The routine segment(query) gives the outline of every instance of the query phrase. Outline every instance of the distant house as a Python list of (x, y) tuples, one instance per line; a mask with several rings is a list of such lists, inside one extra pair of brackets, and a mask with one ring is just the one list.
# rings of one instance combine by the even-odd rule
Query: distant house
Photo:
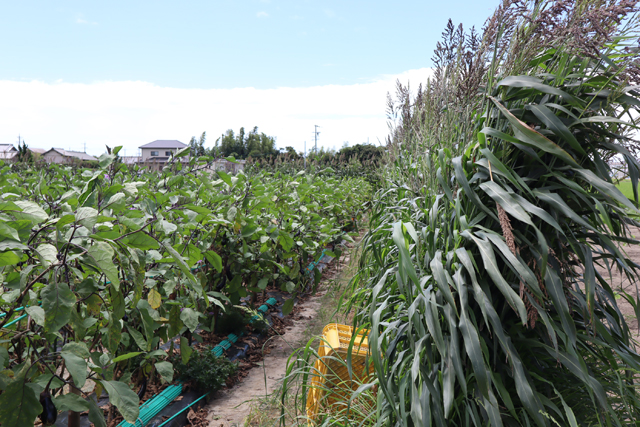
[(49, 163), (70, 163), (76, 160), (85, 161), (93, 161), (97, 160), (96, 158), (83, 152), (79, 152), (66, 150), (59, 148), (53, 148), (42, 154), (42, 158)]
[(141, 162), (141, 157), (139, 156), (121, 156), (120, 159), (122, 162), (124, 164), (132, 166), (137, 164)]
[(187, 147), (187, 145), (177, 140), (157, 140), (139, 147), (141, 151), (141, 162), (165, 163), (171, 155), (175, 153), (180, 149)]
[(223, 158), (213, 161), (213, 169), (216, 171), (224, 171), (228, 173), (236, 174), (240, 171), (243, 171), (245, 166), (246, 160), (236, 160), (236, 163), (230, 162)]
[(18, 154), (18, 150), (11, 144), (0, 144), (0, 160), (10, 160), (8, 161), (14, 160), (14, 157)]

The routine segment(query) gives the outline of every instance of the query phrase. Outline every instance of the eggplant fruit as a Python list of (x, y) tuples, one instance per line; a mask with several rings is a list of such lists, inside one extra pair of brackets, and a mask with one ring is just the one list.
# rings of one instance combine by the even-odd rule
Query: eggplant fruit
[(42, 413), (38, 416), (44, 426), (50, 426), (54, 424), (57, 418), (57, 410), (53, 402), (50, 394), (48, 390), (44, 390), (40, 395), (40, 403), (43, 409)]

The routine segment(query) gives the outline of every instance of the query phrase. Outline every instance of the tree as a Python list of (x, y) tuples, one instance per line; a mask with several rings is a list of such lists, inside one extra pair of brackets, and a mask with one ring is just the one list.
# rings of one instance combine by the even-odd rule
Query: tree
[(241, 127), (237, 135), (230, 128), (222, 137), (217, 140), (215, 148), (219, 155), (224, 157), (231, 156), (241, 159), (249, 157), (257, 158), (277, 154), (278, 152), (275, 146), (275, 138), (267, 135), (262, 132), (258, 133), (258, 128), (256, 125), (249, 134), (245, 134), (245, 127)]
[(33, 155), (31, 151), (23, 140), (22, 143), (18, 143), (18, 153), (16, 156), (16, 160), (19, 162), (31, 163), (33, 160)]
[(198, 142), (195, 136), (192, 136), (190, 141), (188, 145), (190, 149), (192, 157), (198, 157), (207, 155), (206, 148), (205, 150), (204, 146), (206, 139), (206, 132), (203, 132)]

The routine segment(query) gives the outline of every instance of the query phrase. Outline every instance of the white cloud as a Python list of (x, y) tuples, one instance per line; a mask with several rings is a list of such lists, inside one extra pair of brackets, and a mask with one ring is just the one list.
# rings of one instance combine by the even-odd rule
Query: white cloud
[(91, 84), (0, 81), (0, 143), (14, 143), (19, 133), (33, 149), (57, 147), (81, 151), (86, 141), (88, 153), (99, 155), (105, 151), (105, 145), (113, 146), (123, 145), (127, 155), (135, 155), (139, 146), (157, 139), (177, 139), (186, 143), (191, 136), (207, 132), (209, 146), (227, 129), (251, 128), (258, 125), (259, 130), (276, 137), (278, 147), (292, 146), (301, 151), (306, 139), (307, 149), (311, 147), (314, 125), (320, 125), (319, 145), (340, 148), (345, 140), (352, 145), (357, 143), (383, 141), (387, 134), (387, 126), (385, 114), (387, 92), (394, 92), (396, 78), (405, 83), (409, 81), (414, 89), (431, 74), (428, 68), (382, 77), (374, 81), (350, 85), (332, 85), (297, 88), (256, 89), (252, 88), (220, 89), (183, 89), (163, 87), (140, 81), (100, 82)]
[(259, 18), (264, 17), (268, 17), (269, 15), (268, 13), (264, 11), (261, 11), (256, 14), (256, 16)]
[(76, 18), (76, 23), (82, 25), (98, 25), (98, 23), (93, 21), (86, 20), (82, 14), (78, 14)]
[(326, 9), (325, 8), (324, 13), (327, 17), (332, 18), (336, 16), (335, 12), (331, 9)]

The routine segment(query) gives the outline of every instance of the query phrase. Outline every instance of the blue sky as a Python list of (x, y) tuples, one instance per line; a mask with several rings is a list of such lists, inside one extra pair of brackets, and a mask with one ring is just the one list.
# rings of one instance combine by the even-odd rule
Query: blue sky
[[(246, 127), (258, 126), (267, 133), (278, 137), (278, 145), (293, 145), (300, 149), (313, 130), (291, 133), (284, 117), (276, 127), (257, 111), (242, 117), (256, 102), (253, 95), (259, 94), (262, 110), (269, 109), (269, 95), (274, 109), (281, 108), (281, 88), (305, 90), (320, 87), (333, 88), (334, 93), (361, 93), (362, 86), (382, 81), (393, 82), (397, 76), (426, 76), (414, 72), (431, 66), (430, 57), (448, 18), (469, 27), (480, 27), (498, 4), (498, 0), (452, 1), (293, 1), (281, 0), (211, 1), (127, 1), (95, 2), (58, 0), (44, 1), (4, 2), (0, 19), (0, 44), (3, 60), (0, 69), (0, 113), (9, 112), (12, 120), (0, 118), (0, 142), (15, 142), (18, 132), (33, 144), (48, 147), (77, 148), (86, 142), (93, 152), (101, 152), (105, 140), (134, 147), (154, 139), (188, 139), (190, 135), (202, 133), (217, 134), (240, 123)], [(345, 118), (375, 115), (381, 124), (372, 135), (371, 124), (352, 122), (362, 128), (341, 138), (339, 132), (321, 142), (328, 147), (384, 137), (385, 89), (381, 92), (378, 110), (363, 113), (357, 103), (352, 103), (354, 110), (339, 113)], [(326, 110), (311, 108), (294, 111), (300, 120), (320, 121), (335, 114), (330, 100), (324, 100)], [(237, 116), (192, 120), (202, 108), (218, 116), (222, 111), (208, 106), (219, 104), (222, 99)], [(147, 123), (135, 124), (135, 116), (153, 122), (150, 110), (165, 110), (163, 118), (172, 117), (173, 127), (154, 126)], [(93, 135), (90, 128), (76, 132), (79, 118), (102, 124)], [(137, 88), (115, 90), (113, 85), (137, 81)], [(149, 97), (150, 88), (155, 88), (153, 105), (138, 101)], [(255, 88), (252, 96), (242, 92), (241, 88)], [(179, 103), (182, 107), (173, 114), (166, 112)], [(84, 104), (64, 107), (69, 100)], [(105, 134), (106, 128), (114, 129), (113, 134)], [(294, 95), (289, 102), (298, 102)]]

